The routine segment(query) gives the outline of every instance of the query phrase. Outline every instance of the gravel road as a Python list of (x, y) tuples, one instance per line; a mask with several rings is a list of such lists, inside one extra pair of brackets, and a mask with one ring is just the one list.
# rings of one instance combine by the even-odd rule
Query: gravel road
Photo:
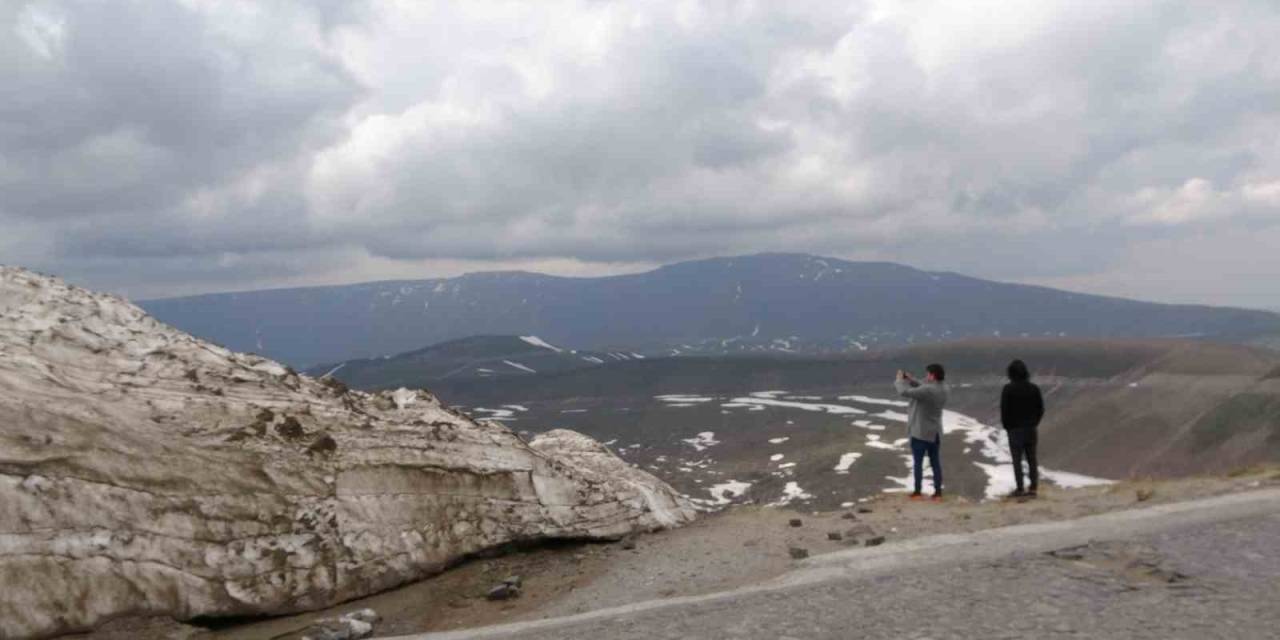
[[(1176, 511), (1149, 510), (1106, 515), (1070, 523), (1016, 527), (1001, 531), (938, 538), (861, 556), (848, 552), (825, 557), (774, 586), (656, 606), (642, 606), (536, 626), (417, 636), (423, 640), (490, 637), (546, 638), (686, 639), (885, 638), (1273, 638), (1280, 627), (1280, 522), (1280, 491), (1257, 492), (1252, 503), (1215, 499), (1184, 505)], [(939, 561), (938, 554), (956, 556), (960, 561)]]

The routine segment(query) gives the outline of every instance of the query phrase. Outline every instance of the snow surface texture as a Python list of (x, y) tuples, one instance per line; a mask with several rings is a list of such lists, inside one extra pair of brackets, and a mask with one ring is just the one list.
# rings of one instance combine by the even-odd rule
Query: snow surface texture
[(21, 269), (0, 267), (0, 492), (0, 513), (6, 532), (0, 539), (0, 638), (49, 636), (87, 629), (118, 615), (205, 616), (274, 615), (326, 607), (431, 575), (463, 556), (517, 540), (572, 538), (608, 539), (688, 522), (696, 515), (690, 504), (663, 482), (630, 466), (588, 437), (565, 431), (550, 432), (527, 444), (503, 426), (459, 415), (427, 392), (403, 390), (373, 394), (350, 391), (338, 382), (311, 379), (264, 358), (230, 352), (163, 325), (120, 298), (92, 293)]

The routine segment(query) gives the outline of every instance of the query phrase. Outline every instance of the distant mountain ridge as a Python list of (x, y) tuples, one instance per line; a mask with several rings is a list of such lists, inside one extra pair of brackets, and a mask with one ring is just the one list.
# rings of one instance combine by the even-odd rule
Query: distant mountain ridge
[(594, 278), (571, 278), (521, 272), (474, 273), (453, 278), (242, 292), (145, 301), (138, 304), (162, 321), (231, 348), (260, 353), (298, 366), (388, 355), (475, 335), (538, 335), (550, 342), (572, 344), (584, 349), (673, 355), (771, 352), (838, 353), (978, 336), (1160, 337), (1189, 336), (1239, 341), (1280, 333), (1280, 313), (1189, 305), (1165, 305), (982, 280), (952, 273), (930, 272), (885, 262), (854, 262), (797, 254), (761, 254), (672, 264), (644, 273)]
[(564, 372), (613, 362), (645, 359), (639, 354), (615, 351), (611, 352), (578, 351), (553, 345), (536, 336), (473, 336), (443, 343), (388, 357), (352, 360), (315, 366), (305, 372), (317, 376), (332, 376), (356, 388), (424, 387), (427, 380), (488, 380), (516, 376)]

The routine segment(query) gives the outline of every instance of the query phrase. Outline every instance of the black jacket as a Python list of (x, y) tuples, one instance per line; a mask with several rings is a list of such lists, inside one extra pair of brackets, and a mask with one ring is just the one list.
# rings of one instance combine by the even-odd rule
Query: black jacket
[(1041, 392), (1038, 386), (1030, 382), (1009, 382), (1003, 389), (1001, 400), (1001, 420), (1005, 429), (1026, 428), (1036, 428), (1042, 419), (1044, 412), (1044, 406)]

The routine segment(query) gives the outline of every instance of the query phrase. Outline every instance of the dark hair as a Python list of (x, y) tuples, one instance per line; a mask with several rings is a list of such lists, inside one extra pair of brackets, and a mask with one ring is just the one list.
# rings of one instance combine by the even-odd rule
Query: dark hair
[(1030, 380), (1030, 373), (1025, 363), (1019, 359), (1015, 359), (1008, 365), (1007, 372), (1007, 376), (1011, 381), (1020, 382), (1024, 382)]
[(940, 382), (945, 380), (945, 371), (942, 365), (935, 363), (934, 364), (930, 364), (926, 367), (926, 371), (931, 374), (932, 374), (935, 379)]

